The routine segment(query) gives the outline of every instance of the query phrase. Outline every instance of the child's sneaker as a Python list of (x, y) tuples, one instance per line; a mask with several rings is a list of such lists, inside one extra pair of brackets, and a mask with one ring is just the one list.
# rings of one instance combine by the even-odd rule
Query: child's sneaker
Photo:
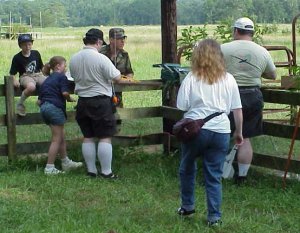
[(208, 226), (211, 227), (220, 227), (222, 224), (222, 222), (220, 218), (219, 220), (213, 221), (214, 222), (208, 221)]
[(75, 162), (71, 160), (68, 160), (68, 162), (62, 162), (62, 170), (64, 171), (68, 171), (73, 170), (79, 168), (83, 166), (83, 163), (81, 162)]
[(54, 167), (50, 168), (45, 168), (44, 170), (44, 174), (48, 175), (52, 175), (63, 174), (64, 172), (59, 170)]
[(24, 105), (25, 104), (19, 104), (21, 103), (17, 104), (17, 114), (20, 116), (26, 116), (26, 109)]

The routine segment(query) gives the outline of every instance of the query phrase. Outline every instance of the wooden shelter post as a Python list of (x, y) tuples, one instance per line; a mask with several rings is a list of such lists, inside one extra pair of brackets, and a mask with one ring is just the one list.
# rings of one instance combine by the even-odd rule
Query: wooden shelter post
[[(162, 50), (162, 63), (177, 63), (177, 27), (176, 0), (161, 0), (161, 28)], [(165, 82), (162, 92), (162, 105), (167, 106), (176, 107), (176, 100), (178, 89), (178, 85), (167, 85)], [(163, 131), (168, 133), (172, 133), (172, 128), (176, 121), (168, 119), (163, 117)], [(171, 149), (164, 143), (165, 152)]]
[(176, 5), (176, 0), (161, 0), (161, 25), (162, 47), (162, 63), (176, 63), (177, 61), (177, 26)]

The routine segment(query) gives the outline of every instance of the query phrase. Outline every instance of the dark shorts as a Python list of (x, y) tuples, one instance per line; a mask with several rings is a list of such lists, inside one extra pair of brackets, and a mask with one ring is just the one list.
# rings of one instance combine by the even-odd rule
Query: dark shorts
[(79, 97), (76, 112), (76, 119), (78, 123), (85, 138), (94, 138), (92, 137), (101, 138), (105, 138), (112, 137), (116, 132), (116, 122), (113, 110), (112, 102), (111, 97), (105, 96), (96, 96), (94, 97)]
[[(242, 104), (243, 120), (243, 137), (245, 138), (249, 138), (261, 135), (263, 134), (263, 130), (262, 125), (263, 116), (262, 111), (264, 106), (263, 97), (262, 93), (258, 87), (254, 88), (248, 88), (244, 87), (246, 88), (239, 88), (240, 96)], [(233, 115), (232, 112), (229, 116), (231, 126), (232, 134), (235, 128), (234, 122)]]
[(40, 110), (40, 112), (42, 117), (44, 121), (47, 125), (64, 125), (64, 124), (66, 121), (66, 119), (64, 111), (60, 108), (57, 107), (51, 103), (47, 102), (45, 102), (41, 105)]

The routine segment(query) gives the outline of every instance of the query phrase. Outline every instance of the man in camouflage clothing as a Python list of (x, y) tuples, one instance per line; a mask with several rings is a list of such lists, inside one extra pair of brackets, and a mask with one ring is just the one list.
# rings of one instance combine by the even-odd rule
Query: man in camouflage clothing
[[(100, 53), (101, 53), (107, 56), (121, 73), (121, 75), (126, 76), (128, 78), (132, 78), (134, 74), (133, 70), (132, 69), (131, 64), (128, 53), (123, 49), (125, 44), (125, 40), (127, 36), (125, 34), (124, 29), (120, 28), (111, 28), (109, 31), (109, 44), (104, 46), (100, 49)], [(119, 106), (121, 107), (123, 106), (122, 99), (122, 93), (116, 93), (116, 94), (119, 99)]]

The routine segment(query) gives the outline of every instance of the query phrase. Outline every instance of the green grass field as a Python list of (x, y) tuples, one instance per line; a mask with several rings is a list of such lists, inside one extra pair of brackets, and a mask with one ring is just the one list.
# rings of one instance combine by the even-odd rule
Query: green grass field
[[(21, 159), (15, 164), (8, 164), (6, 157), (0, 157), (0, 233), (38, 233), (42, 232), (107, 233), (159, 233), (163, 232), (178, 233), (192, 232), (253, 233), (298, 233), (300, 228), (299, 205), (300, 182), (295, 179), (288, 180), (286, 191), (281, 188), (281, 179), (265, 169), (252, 168), (246, 186), (236, 187), (231, 180), (223, 182), (223, 226), (219, 229), (210, 229), (206, 226), (205, 219), (206, 214), (205, 195), (200, 168), (198, 178), (199, 184), (196, 190), (197, 213), (192, 218), (184, 219), (176, 216), (176, 210), (179, 206), (179, 186), (177, 173), (179, 161), (178, 151), (168, 156), (163, 155), (160, 147), (156, 152), (145, 147), (127, 148), (114, 147), (114, 170), (121, 178), (113, 182), (97, 179), (90, 179), (85, 176), (85, 168), (57, 177), (49, 177), (42, 174), (46, 158), (36, 160), (29, 157)], [(135, 73), (135, 78), (140, 80), (160, 78), (160, 70), (151, 66), (161, 62), (161, 39), (159, 26), (124, 27), (128, 37), (125, 49), (129, 52)], [(83, 35), (90, 28), (45, 28), (43, 32), (43, 38), (35, 40), (33, 47), (41, 52), (44, 63), (55, 55), (63, 55), (68, 61), (72, 54), (81, 49)], [(287, 155), (291, 140), (262, 136), (253, 139), (254, 149), (264, 154)], [(125, 107), (141, 107), (161, 105), (161, 91), (150, 91), (148, 92), (132, 92), (124, 93)], [(144, 119), (146, 120), (124, 121), (124, 134), (141, 134), (162, 131), (161, 119)], [(32, 127), (24, 126), (17, 126), (18, 142), (25, 142), (50, 140), (50, 130), (43, 124)], [(19, 51), (16, 41), (0, 40), (0, 73), (2, 77), (8, 73), (12, 56)], [(291, 25), (280, 25), (277, 33), (265, 37), (265, 45), (285, 45), (291, 48)], [(67, 139), (81, 135), (80, 131), (75, 123), (67, 123), (66, 128)], [(75, 148), (68, 148), (70, 158), (83, 161), (79, 145)], [(29, 112), (39, 112), (35, 102), (37, 97), (31, 97), (26, 103)], [(6, 143), (6, 129), (0, 126), (0, 144)], [(299, 158), (300, 150), (299, 142), (295, 143), (294, 157)], [(275, 51), (274, 61), (285, 59), (285, 55)], [(3, 98), (0, 98), (0, 115), (5, 112)], [(102, 29), (107, 37), (109, 28), (104, 26)], [(75, 104), (69, 103), (67, 108), (72, 109)], [(280, 69), (279, 74), (286, 74), (286, 70)]]
[[(118, 233), (158, 233), (165, 232), (172, 233), (199, 232), (208, 233), (212, 232), (233, 233), (298, 233), (300, 228), (299, 204), (300, 181), (294, 180), (288, 180), (286, 191), (281, 188), (281, 179), (256, 169), (251, 169), (248, 182), (245, 186), (237, 187), (230, 181), (223, 181), (223, 226), (219, 229), (211, 229), (206, 226), (206, 212), (205, 195), (200, 168), (196, 190), (196, 214), (191, 218), (184, 219), (176, 215), (176, 210), (179, 205), (179, 192), (177, 172), (179, 160), (177, 154), (170, 156), (164, 156), (159, 153), (144, 153), (141, 148), (115, 148), (114, 169), (121, 179), (111, 182), (100, 179), (91, 179), (84, 176), (84, 169), (60, 176), (53, 177), (45, 176), (42, 171), (44, 162), (34, 162), (29, 159), (22, 161), (16, 166), (7, 167), (0, 162), (0, 232), (7, 233), (41, 232), (54, 233), (86, 233), (106, 233), (110, 231)], [(73, 157), (80, 159), (80, 151), (71, 150)]]

